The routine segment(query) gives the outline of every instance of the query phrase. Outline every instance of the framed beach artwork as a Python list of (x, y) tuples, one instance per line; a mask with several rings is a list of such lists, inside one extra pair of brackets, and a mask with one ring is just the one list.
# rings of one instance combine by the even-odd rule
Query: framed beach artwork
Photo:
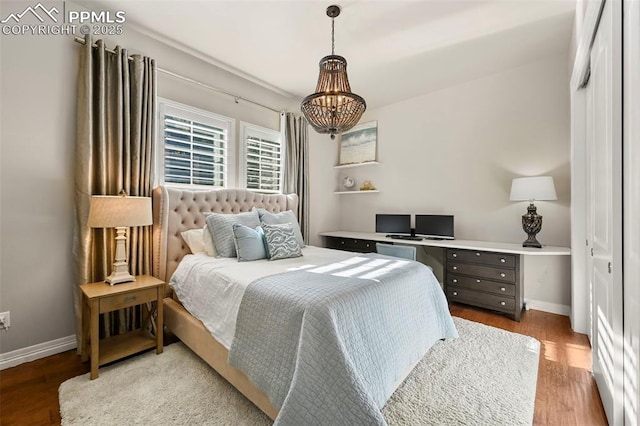
[(340, 165), (356, 164), (376, 161), (377, 127), (377, 121), (362, 123), (355, 126), (351, 129), (342, 133), (340, 145)]

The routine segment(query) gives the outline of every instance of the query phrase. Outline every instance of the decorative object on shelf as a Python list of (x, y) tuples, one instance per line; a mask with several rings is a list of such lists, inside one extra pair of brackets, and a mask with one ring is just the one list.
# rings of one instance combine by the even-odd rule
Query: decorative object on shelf
[(332, 5), (327, 8), (326, 13), (332, 20), (332, 54), (322, 58), (319, 63), (320, 71), (315, 93), (308, 96), (301, 102), (301, 111), (314, 129), (319, 133), (330, 133), (331, 139), (335, 139), (335, 134), (343, 132), (350, 129), (357, 124), (366, 109), (366, 101), (358, 95), (351, 92), (346, 69), (347, 63), (345, 58), (335, 54), (334, 27), (334, 20), (341, 12), (340, 6)]
[(350, 130), (343, 133), (341, 137), (340, 148), (340, 165), (353, 165), (371, 162), (375, 162), (376, 158), (377, 130), (377, 120), (357, 125)]
[(522, 223), (523, 229), (528, 236), (527, 240), (523, 241), (523, 247), (529, 247), (540, 248), (543, 246), (536, 240), (536, 235), (540, 232), (542, 225), (542, 216), (537, 214), (537, 209), (533, 202), (537, 200), (540, 201), (550, 201), (557, 200), (556, 192), (552, 176), (540, 176), (538, 177), (532, 177), (514, 178), (512, 182), (510, 197), (510, 201), (524, 201), (528, 200), (530, 203), (527, 209), (527, 213), (522, 216)]
[(144, 226), (153, 224), (151, 197), (143, 197), (127, 196), (123, 189), (118, 196), (91, 196), (88, 225), (93, 228), (116, 228), (116, 245), (115, 260), (112, 272), (104, 281), (112, 285), (136, 280), (129, 272), (126, 254), (126, 233), (127, 227)]
[(355, 181), (352, 177), (346, 176), (343, 180), (343, 187), (348, 190), (353, 190), (353, 189), (355, 186)]
[(362, 191), (376, 190), (376, 188), (372, 183), (370, 180), (364, 180), (360, 188), (361, 192)]

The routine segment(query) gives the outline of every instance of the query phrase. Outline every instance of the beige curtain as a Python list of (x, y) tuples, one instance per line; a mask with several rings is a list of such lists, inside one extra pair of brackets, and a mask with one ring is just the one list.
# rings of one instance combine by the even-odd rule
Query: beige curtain
[[(74, 242), (76, 265), (75, 295), (76, 333), (79, 350), (82, 346), (81, 301), (80, 284), (102, 280), (110, 273), (113, 264), (115, 251), (114, 229), (92, 229), (87, 226), (90, 195), (117, 195), (122, 188), (131, 196), (151, 196), (153, 180), (154, 139), (156, 114), (156, 73), (154, 60), (137, 55), (129, 57), (126, 49), (115, 47), (115, 53), (108, 52), (102, 40), (98, 40), (94, 48), (91, 36), (86, 36), (80, 55), (77, 98), (76, 170), (75, 177), (76, 227)], [(127, 255), (130, 271), (133, 275), (150, 274), (152, 270), (151, 227), (129, 228), (127, 235)], [(127, 309), (102, 316), (101, 335), (107, 336), (130, 330), (139, 320), (137, 310)]]
[(305, 117), (297, 117), (291, 113), (283, 113), (284, 134), (286, 150), (285, 160), (283, 193), (296, 193), (299, 197), (298, 212), (298, 218), (305, 243), (309, 243), (309, 163), (308, 126)]

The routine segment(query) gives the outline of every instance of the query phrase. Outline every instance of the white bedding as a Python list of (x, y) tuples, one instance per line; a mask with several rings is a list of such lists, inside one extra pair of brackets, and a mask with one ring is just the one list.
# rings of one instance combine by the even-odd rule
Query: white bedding
[(267, 259), (249, 262), (238, 262), (236, 258), (212, 258), (203, 253), (184, 256), (169, 282), (183, 306), (195, 317), (202, 321), (211, 334), (224, 346), (229, 350), (234, 336), (238, 311), (245, 289), (250, 283), (259, 278), (292, 270), (339, 262), (356, 256), (356, 254), (348, 252), (309, 246), (302, 249), (303, 257), (273, 261)]

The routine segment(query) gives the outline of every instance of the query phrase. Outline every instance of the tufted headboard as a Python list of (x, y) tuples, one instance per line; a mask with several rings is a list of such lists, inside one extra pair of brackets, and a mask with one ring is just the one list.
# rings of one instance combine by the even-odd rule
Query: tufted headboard
[(233, 189), (190, 191), (176, 188), (159, 186), (153, 190), (153, 214), (154, 218), (153, 233), (153, 275), (168, 282), (180, 261), (190, 251), (179, 233), (189, 229), (202, 228), (205, 224), (204, 212), (236, 213), (249, 211), (254, 207), (263, 208), (270, 212), (278, 213), (282, 211), (291, 210), (297, 214), (298, 198), (296, 194), (283, 195), (279, 194), (263, 194), (241, 189)]

